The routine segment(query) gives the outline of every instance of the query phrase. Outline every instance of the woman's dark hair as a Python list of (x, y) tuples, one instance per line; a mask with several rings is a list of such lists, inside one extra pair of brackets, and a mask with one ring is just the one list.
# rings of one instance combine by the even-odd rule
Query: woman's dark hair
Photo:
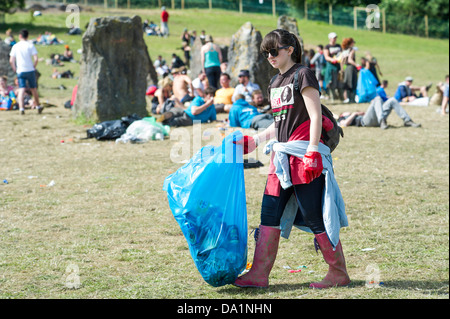
[(267, 34), (264, 38), (261, 44), (260, 49), (261, 52), (276, 48), (280, 46), (293, 46), (294, 50), (291, 56), (295, 63), (302, 63), (302, 51), (300, 43), (298, 37), (294, 34), (286, 30), (282, 29), (276, 29)]

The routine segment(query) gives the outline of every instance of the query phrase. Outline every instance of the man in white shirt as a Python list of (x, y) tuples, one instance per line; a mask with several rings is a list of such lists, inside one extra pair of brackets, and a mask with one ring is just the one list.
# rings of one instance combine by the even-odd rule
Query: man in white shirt
[(17, 73), (19, 85), (18, 98), (19, 109), (22, 115), (25, 113), (24, 104), (24, 95), (27, 87), (27, 83), (37, 106), (38, 113), (41, 113), (43, 109), (40, 105), (39, 100), (35, 70), (38, 62), (38, 54), (34, 45), (30, 42), (28, 42), (28, 31), (24, 29), (20, 31), (19, 38), (20, 41), (13, 46), (10, 53), (10, 64), (14, 72)]
[(239, 78), (239, 83), (236, 87), (233, 95), (232, 98), (233, 104), (236, 100), (236, 97), (241, 94), (244, 95), (245, 99), (248, 103), (252, 103), (252, 92), (256, 90), (260, 90), (260, 88), (258, 84), (250, 82), (250, 72), (247, 70), (240, 70), (240, 72), (238, 76)]
[(199, 77), (195, 78), (192, 82), (192, 84), (194, 91), (194, 97), (195, 97), (199, 96), (203, 98), (205, 95), (205, 87), (203, 83), (203, 82), (206, 78), (206, 75), (204, 71), (201, 71), (198, 76)]

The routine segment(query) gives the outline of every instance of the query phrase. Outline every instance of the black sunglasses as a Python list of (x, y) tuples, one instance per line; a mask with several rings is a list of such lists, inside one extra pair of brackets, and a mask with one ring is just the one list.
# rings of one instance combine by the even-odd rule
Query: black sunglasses
[(290, 45), (286, 46), (271, 49), (268, 51), (263, 51), (261, 52), (264, 57), (265, 58), (267, 59), (269, 55), (269, 54), (273, 57), (277, 57), (279, 53), (279, 50), (286, 49), (290, 47)]

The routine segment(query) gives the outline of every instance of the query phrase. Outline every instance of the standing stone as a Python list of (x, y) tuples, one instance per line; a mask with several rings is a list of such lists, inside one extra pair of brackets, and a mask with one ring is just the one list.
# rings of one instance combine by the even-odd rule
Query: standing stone
[(0, 40), (0, 76), (6, 75), (8, 78), (7, 84), (9, 85), (13, 85), (16, 74), (13, 71), (10, 65), (9, 61), (10, 57), (9, 54), (11, 49), (11, 45), (7, 44)]
[(296, 35), (299, 39), (302, 52), (302, 64), (304, 61), (304, 47), (303, 40), (300, 36), (300, 34), (298, 28), (297, 20), (295, 18), (286, 16), (287, 15), (283, 15), (278, 18), (277, 24), (277, 28), (286, 30)]
[(195, 79), (199, 74), (202, 70), (203, 68), (201, 64), (201, 53), (202, 43), (200, 37), (197, 36), (192, 47), (191, 48), (191, 52), (190, 71), (190, 75), (191, 79)]
[(259, 85), (265, 97), (267, 97), (267, 89), (271, 79), (278, 71), (271, 66), (267, 60), (260, 53), (260, 47), (263, 38), (260, 32), (254, 28), (251, 22), (246, 22), (233, 36), (228, 51), (228, 62), (227, 73), (229, 73), (231, 77), (231, 81), (230, 85), (234, 87), (238, 84), (238, 75), (240, 70), (245, 69), (249, 70), (250, 74), (250, 81)]
[(80, 116), (100, 122), (119, 119), (124, 116), (135, 113), (140, 116), (147, 116), (145, 93), (148, 84), (147, 79), (149, 72), (154, 84), (158, 81), (143, 38), (142, 23), (140, 16), (133, 17), (114, 17), (92, 18), (83, 37), (83, 49), (77, 95), (73, 108), (75, 118)]

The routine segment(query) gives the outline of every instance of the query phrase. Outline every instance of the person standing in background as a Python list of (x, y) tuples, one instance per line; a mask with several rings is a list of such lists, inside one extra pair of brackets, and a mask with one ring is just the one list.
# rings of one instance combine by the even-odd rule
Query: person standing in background
[(344, 93), (343, 91), (344, 99), (343, 103), (355, 103), (356, 90), (358, 79), (358, 71), (362, 68), (356, 62), (356, 52), (355, 43), (354, 39), (350, 37), (351, 38), (344, 38), (342, 42), (342, 49), (343, 49), (340, 69), (344, 71), (343, 85)]
[(316, 77), (319, 83), (319, 87), (321, 91), (324, 89), (323, 82), (324, 77), (323, 76), (325, 69), (326, 65), (326, 61), (323, 52), (323, 45), (319, 44), (316, 49), (316, 52), (312, 59), (310, 63), (315, 65), (315, 71)]
[(222, 55), (220, 47), (216, 44), (214, 44), (212, 38), (209, 34), (205, 39), (205, 43), (201, 49), (201, 61), (202, 65), (210, 86), (216, 89), (219, 87), (219, 83), (221, 72), (220, 66), (222, 62)]
[(169, 14), (166, 10), (165, 6), (162, 6), (161, 11), (162, 9), (161, 16), (161, 35), (165, 37), (169, 36), (169, 28), (168, 26)]
[(42, 113), (43, 107), (40, 106), (37, 88), (36, 72), (36, 68), (38, 61), (38, 53), (34, 45), (28, 41), (28, 30), (24, 29), (20, 31), (19, 38), (19, 42), (12, 47), (10, 54), (10, 64), (14, 72), (17, 73), (19, 87), (18, 94), (18, 101), (20, 112), (23, 116), (25, 114), (24, 101), (25, 91), (27, 87), (27, 83), (32, 94), (39, 114)]
[(337, 35), (334, 31), (328, 34), (329, 44), (326, 45), (324, 49), (324, 56), (326, 61), (326, 65), (323, 86), (327, 89), (330, 96), (333, 100), (339, 99), (340, 95), (337, 91), (339, 88), (339, 82), (338, 77), (340, 69), (340, 65), (339, 60), (336, 58), (341, 54), (342, 50), (341, 46), (337, 42)]

